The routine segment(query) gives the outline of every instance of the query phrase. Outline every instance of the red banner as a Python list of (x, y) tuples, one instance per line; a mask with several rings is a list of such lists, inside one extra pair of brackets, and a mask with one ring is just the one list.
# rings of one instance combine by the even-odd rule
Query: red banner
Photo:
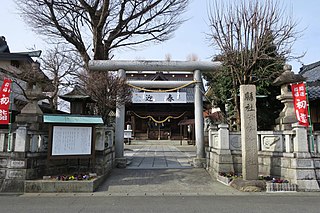
[(9, 111), (10, 99), (10, 93), (11, 79), (4, 79), (1, 87), (0, 94), (0, 124), (8, 124), (10, 119)]
[(297, 84), (292, 84), (291, 87), (294, 103), (294, 109), (296, 114), (297, 120), (298, 120), (300, 125), (307, 126), (309, 126), (308, 115), (307, 97), (305, 84), (303, 83), (299, 83)]

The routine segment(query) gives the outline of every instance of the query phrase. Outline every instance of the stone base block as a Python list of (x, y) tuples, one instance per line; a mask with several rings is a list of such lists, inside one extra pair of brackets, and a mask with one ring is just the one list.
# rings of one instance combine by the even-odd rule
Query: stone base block
[(319, 184), (317, 180), (297, 180), (298, 190), (301, 191), (320, 191), (320, 189)]
[(12, 179), (4, 179), (0, 180), (0, 192), (21, 192), (21, 194), (24, 190), (24, 180)]
[(195, 168), (206, 168), (206, 158), (194, 158), (193, 160), (193, 164)]
[(38, 123), (42, 122), (42, 115), (40, 114), (20, 114), (16, 117), (16, 121), (19, 123), (25, 123), (23, 122), (30, 123)]
[(119, 168), (126, 168), (127, 164), (127, 159), (125, 158), (116, 158), (115, 161), (116, 167)]
[(216, 164), (216, 169), (218, 173), (220, 172), (231, 173), (235, 173), (234, 170), (233, 164)]

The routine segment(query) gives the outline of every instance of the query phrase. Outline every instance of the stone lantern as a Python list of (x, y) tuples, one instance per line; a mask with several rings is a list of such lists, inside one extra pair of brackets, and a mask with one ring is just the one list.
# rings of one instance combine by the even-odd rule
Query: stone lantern
[(71, 92), (64, 95), (60, 96), (59, 97), (64, 100), (70, 102), (70, 113), (73, 114), (87, 115), (86, 108), (87, 103), (94, 103), (94, 101), (83, 89), (76, 85), (72, 91)]
[(43, 113), (38, 104), (39, 101), (44, 99), (47, 97), (43, 94), (42, 90), (45, 80), (45, 78), (40, 69), (40, 65), (38, 62), (34, 62), (31, 64), (31, 68), (27, 82), (27, 87), (25, 91), (25, 94), (28, 100), (28, 103), (21, 109), (21, 113), (16, 117), (16, 122), (21, 125), (22, 124), (30, 124), (29, 128), (33, 130), (37, 130), (40, 128), (39, 125), (42, 121), (42, 119)]
[(291, 130), (292, 128), (292, 124), (298, 122), (294, 110), (293, 100), (290, 83), (296, 83), (304, 81), (305, 79), (302, 75), (293, 73), (292, 70), (292, 66), (287, 64), (288, 65), (284, 65), (284, 71), (279, 77), (274, 80), (273, 85), (282, 87), (281, 88), (281, 94), (275, 98), (279, 100), (284, 104), (284, 108), (283, 109), (280, 113), (278, 118), (276, 120), (276, 125), (275, 130)]

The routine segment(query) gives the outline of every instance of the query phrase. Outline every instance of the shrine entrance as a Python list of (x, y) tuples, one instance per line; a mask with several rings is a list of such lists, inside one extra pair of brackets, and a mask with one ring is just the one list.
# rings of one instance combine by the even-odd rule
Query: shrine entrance
[(126, 71), (126, 77), (128, 84), (132, 89), (132, 103), (126, 107), (126, 114), (125, 123), (132, 126), (132, 135), (135, 140), (179, 140), (184, 139), (178, 124), (183, 120), (188, 119), (194, 119), (194, 89), (193, 72), (175, 72), (153, 71)]
[[(97, 60), (93, 60), (89, 62), (89, 68), (93, 71), (117, 71), (120, 78), (127, 79), (127, 83), (137, 90), (134, 94), (142, 103), (150, 106), (150, 101), (157, 102), (157, 98), (159, 98), (158, 103), (167, 104), (166, 106), (171, 106), (171, 101), (175, 99), (170, 93), (172, 88), (178, 97), (178, 92), (175, 91), (186, 85), (191, 86), (194, 95), (193, 97), (194, 115), (195, 131), (196, 157), (194, 161), (195, 166), (201, 166), (205, 160), (204, 133), (203, 106), (203, 86), (201, 72), (212, 72), (222, 67), (220, 62), (181, 61), (131, 61)], [(156, 111), (154, 115), (142, 114), (147, 111), (142, 110), (140, 113), (136, 111), (131, 112), (130, 116), (139, 117), (130, 122), (136, 123), (138, 119), (150, 119), (145, 121), (147, 133), (147, 137), (157, 138), (172, 137), (172, 128), (168, 129), (169, 124), (165, 125), (163, 119), (166, 121), (170, 118), (173, 118), (178, 115), (171, 115), (164, 118), (159, 113), (157, 118), (156, 115)], [(116, 157), (119, 161), (124, 160), (124, 139), (125, 117), (125, 106), (118, 104), (116, 112), (115, 148)], [(154, 79), (142, 80), (129, 79), (134, 73), (127, 74), (130, 72), (146, 75), (146, 73), (151, 71), (158, 72), (158, 76)], [(165, 73), (170, 74), (174, 78), (176, 73), (180, 73), (191, 76), (191, 79), (183, 80), (175, 80), (165, 81), (158, 78)], [(156, 95), (146, 94), (152, 91), (146, 91), (145, 88), (157, 90), (158, 94)], [(167, 111), (171, 113), (177, 113), (176, 110), (167, 108)], [(148, 122), (153, 122), (154, 125), (148, 127)]]
[(136, 140), (177, 140), (184, 139), (184, 135), (179, 127), (179, 123), (184, 120), (187, 116), (192, 117), (192, 112), (193, 108), (191, 108), (187, 111), (182, 112), (178, 111), (174, 111), (172, 106), (157, 105), (153, 107), (160, 110), (154, 112), (152, 109), (148, 108), (144, 111), (141, 110), (146, 108), (144, 107), (140, 108), (136, 106), (131, 106), (127, 113), (131, 116), (126, 116), (126, 122), (131, 124), (133, 137)]

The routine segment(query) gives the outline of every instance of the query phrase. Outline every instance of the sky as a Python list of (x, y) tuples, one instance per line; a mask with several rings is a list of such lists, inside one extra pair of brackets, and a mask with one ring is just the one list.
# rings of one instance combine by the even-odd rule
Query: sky
[[(163, 60), (168, 53), (171, 57), (171, 60), (186, 60), (189, 55), (194, 54), (202, 61), (208, 61), (219, 52), (211, 46), (205, 33), (209, 33), (207, 10), (208, 3), (214, 0), (191, 0), (188, 10), (182, 17), (189, 19), (181, 26), (176, 31), (173, 38), (161, 44), (148, 46), (137, 50), (128, 50), (115, 52), (114, 60)], [(292, 11), (293, 19), (299, 21), (298, 28), (299, 31), (303, 30), (301, 37), (296, 42), (293, 47), (293, 51), (297, 56), (305, 53), (304, 57), (300, 59), (300, 62), (296, 61), (287, 62), (292, 65), (295, 72), (299, 71), (302, 63), (306, 65), (316, 62), (320, 60), (320, 14), (319, 10), (320, 6), (320, 1), (314, 0), (282, 0), (288, 11)], [(32, 32), (19, 16), (16, 6), (13, 0), (2, 0), (0, 7), (0, 36), (5, 36), (11, 52), (21, 52), (31, 50), (41, 50), (45, 51), (48, 46), (45, 42), (42, 37)]]

